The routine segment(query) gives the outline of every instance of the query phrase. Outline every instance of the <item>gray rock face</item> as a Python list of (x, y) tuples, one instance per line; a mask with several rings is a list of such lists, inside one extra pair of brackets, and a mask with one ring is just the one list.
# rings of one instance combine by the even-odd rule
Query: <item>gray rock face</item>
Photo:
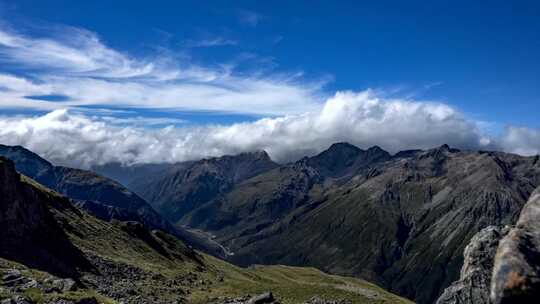
[(475, 235), (464, 251), (464, 264), (461, 270), (460, 279), (447, 288), (438, 300), (436, 304), (489, 304), (489, 289), (494, 259), (500, 239), (504, 237), (508, 232), (509, 228), (502, 228), (494, 226), (490, 226), (485, 228)]
[(506, 237), (501, 240), (495, 259), (491, 287), (491, 299), (494, 304), (519, 303), (538, 303), (540, 300), (540, 188), (538, 188), (524, 207), (521, 213), (518, 221), (516, 227), (512, 229)]
[(275, 299), (274, 298), (272, 293), (271, 292), (267, 292), (260, 295), (254, 297), (250, 299), (247, 303), (250, 304), (256, 304), (273, 303)]
[(54, 280), (52, 283), (53, 287), (59, 291), (64, 292), (72, 291), (76, 290), (76, 282), (72, 279), (68, 278), (66, 279), (62, 279)]

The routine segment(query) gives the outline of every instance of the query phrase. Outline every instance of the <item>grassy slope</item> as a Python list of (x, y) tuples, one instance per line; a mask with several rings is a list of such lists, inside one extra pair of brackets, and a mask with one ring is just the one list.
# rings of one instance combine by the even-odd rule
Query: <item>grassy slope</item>
[[(193, 252), (182, 243), (169, 235), (159, 232), (135, 232), (124, 223), (116, 222), (112, 223), (104, 222), (74, 208), (59, 208), (52, 203), (58, 194), (40, 186), (28, 178), (22, 177), (21, 181), (52, 198), (49, 206), (58, 222), (67, 233), (72, 242), (87, 256), (93, 256), (126, 267), (138, 268), (148, 275), (131, 282), (138, 293), (148, 296), (157, 295), (166, 302), (171, 302), (178, 298), (177, 289), (163, 287), (173, 280), (196, 273), (196, 284), (181, 285), (187, 292), (185, 296), (189, 303), (206, 303), (210, 300), (222, 297), (234, 297), (271, 291), (284, 303), (300, 303), (316, 295), (330, 299), (349, 299), (356, 303), (411, 303), (362, 280), (329, 275), (312, 268), (304, 268), (281, 266), (257, 266), (249, 268), (240, 268), (210, 256)], [(39, 303), (50, 298), (61, 298), (72, 299), (96, 296), (102, 303), (116, 303), (92, 289), (82, 289), (76, 292), (44, 295), (37, 291), (31, 290), (26, 292)], [(19, 264), (0, 259), (0, 269), (17, 268), (23, 269), (31, 277), (38, 278), (48, 275), (36, 269), (29, 269)], [(100, 275), (85, 273), (82, 278), (83, 282), (91, 282)], [(0, 298), (8, 296), (0, 290)]]
[[(85, 214), (82, 218), (71, 220), (85, 236), (84, 240), (73, 235), (73, 239), (79, 248), (98, 254), (104, 258), (139, 267), (151, 272), (161, 274), (166, 277), (170, 278), (190, 273), (199, 273), (198, 280), (205, 280), (207, 287), (195, 286), (190, 288), (189, 302), (196, 303), (207, 303), (209, 300), (225, 296), (232, 297), (271, 291), (284, 303), (300, 303), (316, 295), (330, 299), (349, 299), (355, 303), (412, 303), (408, 301), (391, 294), (374, 285), (358, 279), (333, 276), (324, 273), (313, 268), (306, 268), (282, 266), (259, 266), (247, 268), (241, 268), (210, 256), (198, 253), (198, 257), (204, 266), (202, 272), (199, 263), (186, 256), (186, 247), (176, 240), (173, 248), (166, 249), (175, 252), (183, 252), (178, 258), (167, 258), (157, 252), (140, 240), (133, 237), (117, 228), (123, 224), (110, 224), (99, 221)], [(148, 287), (152, 289), (151, 282), (147, 282)], [(160, 235), (161, 239), (166, 236)]]
[(225, 278), (223, 283), (219, 284), (209, 293), (194, 293), (192, 299), (193, 303), (206, 303), (206, 300), (220, 296), (232, 296), (246, 294), (257, 294), (267, 291), (271, 291), (284, 303), (301, 303), (316, 295), (328, 299), (348, 299), (355, 303), (412, 303), (412, 302), (389, 293), (379, 287), (359, 279), (329, 275), (314, 268), (285, 266), (281, 265), (269, 266), (255, 266), (248, 268), (240, 268), (206, 255), (205, 260), (211, 265), (224, 272)]

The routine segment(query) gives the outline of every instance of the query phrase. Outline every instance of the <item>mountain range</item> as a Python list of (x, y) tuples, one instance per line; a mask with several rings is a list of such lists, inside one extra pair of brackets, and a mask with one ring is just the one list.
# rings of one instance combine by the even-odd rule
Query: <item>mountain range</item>
[[(132, 182), (127, 186), (143, 197), (158, 211), (178, 226), (205, 231), (232, 253), (227, 259), (239, 265), (268, 264), (309, 265), (333, 273), (362, 277), (420, 303), (432, 303), (450, 283), (457, 279), (463, 262), (463, 251), (473, 235), (489, 225), (509, 225), (515, 223), (522, 208), (532, 192), (540, 183), (540, 157), (527, 157), (497, 152), (456, 150), (445, 145), (427, 151), (413, 150), (390, 154), (379, 147), (363, 150), (346, 143), (336, 143), (324, 152), (292, 163), (276, 166), (261, 152), (259, 161), (253, 162), (253, 154), (206, 160), (179, 165), (154, 177)], [(259, 173), (235, 179), (226, 159), (235, 159), (234, 163), (255, 165)]]
[(189, 303), (336, 303), (411, 303), (406, 300), (391, 294), (374, 285), (358, 279), (328, 275), (315, 269), (280, 266), (260, 266), (243, 269), (194, 250), (177, 238), (160, 230), (150, 229), (139, 222), (118, 220), (104, 221), (97, 218), (76, 206), (73, 200), (56, 192), (17, 172), (15, 165), (11, 160), (0, 157), (0, 303), (5, 304), (46, 304)]
[(540, 184), (540, 156), (527, 157), (492, 151), (462, 151), (445, 145), (429, 150), (412, 150), (399, 152), (393, 155), (376, 146), (364, 150), (347, 143), (336, 143), (319, 154), (285, 164), (277, 164), (263, 151), (171, 164), (140, 165), (127, 167), (115, 164), (93, 168), (103, 174), (122, 181), (126, 186), (90, 171), (55, 166), (33, 153), (21, 147), (0, 146), (0, 154), (14, 161), (16, 169), (26, 176), (72, 199), (76, 211), (81, 208), (102, 220), (125, 223), (140, 222), (143, 228), (126, 225), (137, 231), (161, 230), (179, 237), (180, 241), (241, 266), (260, 264), (272, 265), (311, 266), (333, 274), (363, 278), (418, 303), (434, 303), (447, 287), (459, 279), (464, 260), (463, 252), (475, 235), (492, 226), (501, 227), (515, 224), (530, 195)]
[(116, 181), (98, 174), (92, 171), (54, 165), (31, 151), (19, 146), (10, 146), (0, 145), (0, 155), (10, 159), (14, 162), (17, 171), (45, 186), (74, 200), (74, 204), (103, 220), (109, 221), (114, 219), (125, 221), (136, 221), (142, 223), (149, 229), (157, 229), (168, 232), (200, 249), (217, 256), (224, 256), (225, 254), (222, 247), (217, 245), (203, 237), (172, 225), (162, 216), (154, 210), (152, 206), (143, 199)]

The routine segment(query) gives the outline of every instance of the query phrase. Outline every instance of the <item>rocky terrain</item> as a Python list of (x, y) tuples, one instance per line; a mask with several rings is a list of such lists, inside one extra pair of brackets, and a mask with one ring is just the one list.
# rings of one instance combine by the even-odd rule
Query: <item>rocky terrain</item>
[[(338, 143), (317, 155), (284, 165), (274, 164), (264, 151), (143, 169), (148, 178), (134, 178), (129, 186), (149, 200), (151, 204), (118, 183), (88, 171), (56, 167), (24, 148), (2, 146), (0, 153), (15, 159), (15, 167), (76, 200), (70, 200), (23, 176), (19, 178), (42, 193), (48, 193), (47, 205), (57, 207), (33, 212), (32, 231), (7, 236), (2, 257), (27, 267), (40, 270), (58, 278), (70, 278), (88, 290), (107, 298), (135, 303), (136, 296), (156, 302), (183, 301), (249, 303), (255, 296), (271, 290), (275, 302), (302, 303), (309, 300), (342, 303), (362, 299), (369, 302), (390, 301), (382, 290), (316, 272), (308, 275), (318, 280), (316, 284), (306, 277), (304, 268), (256, 267), (241, 269), (209, 256), (197, 253), (185, 245), (186, 241), (197, 248), (202, 248), (239, 265), (272, 264), (315, 267), (334, 274), (364, 278), (419, 303), (489, 303), (489, 297), (497, 303), (509, 303), (519, 295), (526, 299), (538, 296), (526, 290), (537, 290), (538, 254), (535, 195), (526, 203), (540, 183), (540, 161), (538, 156), (530, 157), (494, 152), (456, 150), (445, 145), (434, 149), (405, 151), (392, 155), (377, 146), (364, 150), (346, 143)], [(20, 243), (15, 235), (24, 236), (25, 244), (38, 251), (34, 257), (20, 254)], [(145, 207), (153, 216), (145, 217), (129, 200), (117, 202), (112, 198), (124, 196)], [(59, 250), (72, 250), (73, 261), (53, 261)], [(59, 235), (54, 244), (43, 242), (43, 231)], [(333, 290), (330, 294), (313, 293), (314, 287)], [(167, 286), (156, 295), (155, 284)], [(46, 259), (32, 264), (35, 256)]]
[[(197, 190), (221, 176), (211, 172), (203, 181), (182, 179), (175, 185), (171, 185), (166, 189), (182, 189), (183, 195), (167, 202), (165, 191), (159, 203), (149, 196), (149, 202), (165, 213), (172, 209), (160, 209), (159, 205), (175, 205), (177, 212), (174, 219), (179, 225), (199, 229), (213, 235), (215, 240), (235, 254), (228, 258), (237, 264), (246, 265), (255, 263), (312, 266), (337, 274), (358, 276), (375, 282), (399, 294), (421, 303), (433, 303), (450, 284), (458, 279), (463, 263), (463, 251), (474, 235), (490, 225), (501, 226), (514, 224), (531, 193), (540, 183), (540, 157), (525, 157), (497, 152), (463, 151), (444, 146), (424, 151), (417, 150), (405, 151), (392, 155), (378, 147), (363, 150), (346, 143), (337, 143), (318, 155), (280, 166), (226, 186), (208, 196), (200, 197)], [(172, 176), (167, 180), (174, 182)]]
[(540, 187), (533, 194), (523, 209), (516, 225), (500, 242), (494, 262), (493, 275), (491, 285), (491, 299), (493, 304), (520, 303), (530, 303), (537, 302), (540, 297)]
[(540, 297), (539, 291), (540, 275), (539, 269), (540, 241), (540, 187), (531, 196), (521, 212), (519, 219), (515, 227), (497, 227), (491, 226), (484, 229), (474, 236), (464, 252), (464, 264), (461, 271), (460, 279), (447, 288), (438, 300), (436, 304), (471, 304), (536, 303)]
[(409, 303), (408, 301), (393, 295), (376, 286), (358, 279), (328, 275), (314, 269), (280, 266), (258, 266), (244, 269), (207, 255), (195, 251), (175, 237), (159, 230), (151, 230), (139, 222), (114, 220), (103, 221), (78, 208), (67, 198), (16, 172), (14, 162), (0, 157), (0, 304), (30, 304), (155, 303), (220, 303), (244, 297), (250, 303), (266, 303), (268, 296), (255, 296), (267, 291), (273, 291), (272, 298), (281, 303), (302, 303), (316, 297), (322, 301), (348, 301), (345, 303)]
[(500, 240), (508, 233), (509, 227), (501, 227), (490, 226), (485, 228), (475, 235), (465, 249), (464, 254), (464, 263), (461, 271), (459, 280), (451, 284), (437, 300), (437, 304), (464, 304), (469, 303), (486, 304), (490, 304), (490, 287), (494, 260)]

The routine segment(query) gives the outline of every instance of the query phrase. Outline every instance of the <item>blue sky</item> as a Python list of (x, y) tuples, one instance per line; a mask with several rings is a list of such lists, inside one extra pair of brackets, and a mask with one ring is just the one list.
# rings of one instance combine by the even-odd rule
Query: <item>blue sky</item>
[[(159, 128), (170, 125), (180, 128), (255, 122), (262, 118), (275, 119), (286, 116), (320, 112), (338, 92), (351, 91), (360, 95), (368, 89), (371, 97), (357, 103), (370, 104), (365, 100), (377, 99), (385, 105), (395, 101), (424, 104), (434, 103), (446, 106), (477, 130), (479, 142), (492, 144), (509, 133), (508, 128), (522, 128), (536, 142), (540, 125), (540, 4), (535, 1), (308, 1), (98, 1), (0, 1), (0, 111), (9, 118), (44, 114), (67, 107), (70, 113), (117, 126)], [(534, 142), (525, 149), (508, 149), (533, 154), (538, 144)], [(476, 147), (466, 135), (457, 145)], [(231, 151), (260, 147), (255, 143)], [(341, 139), (324, 134), (327, 140)], [(438, 112), (425, 115), (438, 118)], [(437, 144), (438, 140), (419, 145)], [(362, 122), (373, 118), (367, 114)]]
[[(4, 3), (1, 18), (15, 24), (59, 24), (81, 27), (97, 33), (111, 47), (143, 56), (160, 47), (187, 53), (202, 64), (216, 64), (236, 60), (242, 56), (254, 56), (242, 63), (242, 69), (255, 69), (264, 68), (287, 72), (303, 72), (307, 79), (334, 79), (324, 87), (329, 93), (338, 90), (358, 90), (369, 88), (402, 89), (404, 94), (415, 93), (424, 98), (444, 100), (480, 119), (529, 126), (540, 127), (540, 122), (534, 110), (540, 109), (540, 6), (537, 1), (411, 1), (374, 1), (370, 4), (357, 1), (313, 1), (308, 4), (304, 2), (254, 1), (154, 1), (150, 4), (144, 1), (19, 1), (14, 4)], [(186, 50), (184, 44), (208, 41), (219, 43), (220, 38), (225, 45), (213, 47), (200, 47)]]

